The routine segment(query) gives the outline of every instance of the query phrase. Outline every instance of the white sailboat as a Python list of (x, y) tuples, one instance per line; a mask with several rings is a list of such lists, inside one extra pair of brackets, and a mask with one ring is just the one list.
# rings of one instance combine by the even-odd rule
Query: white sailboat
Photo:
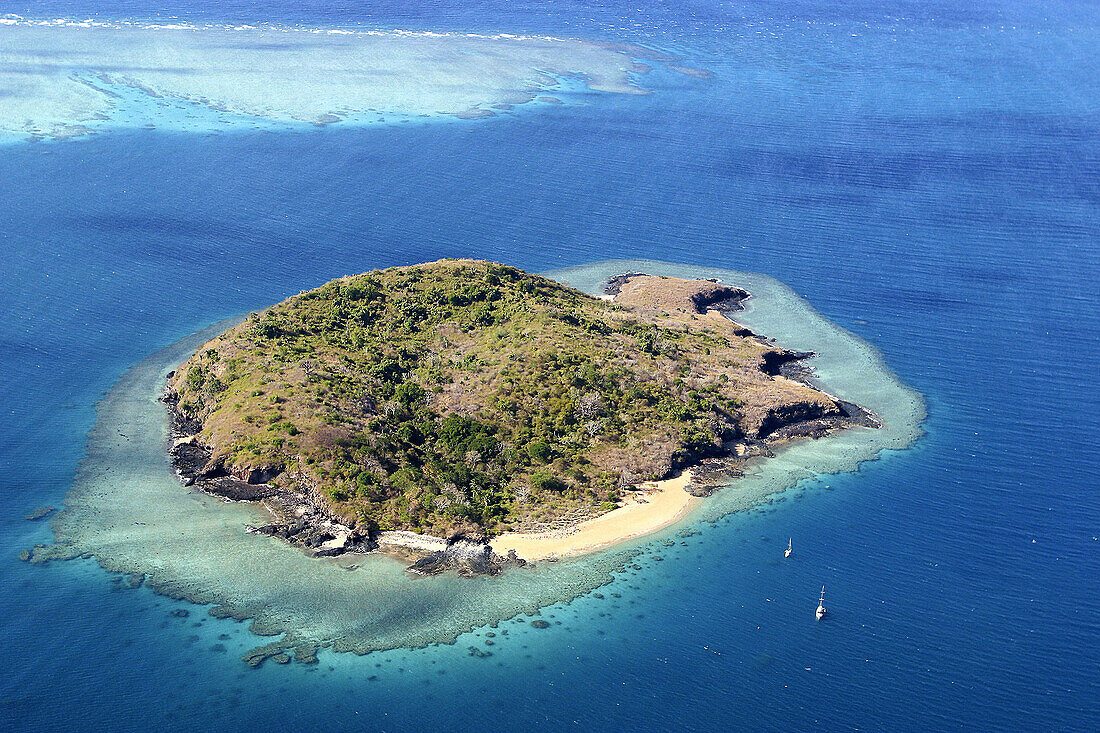
[(792, 545), (792, 541), (789, 537), (788, 549), (787, 547), (784, 552), (784, 557), (787, 558), (792, 554), (793, 549)]
[(827, 611), (823, 604), (824, 604), (824, 586), (822, 586), (821, 595), (819, 602), (819, 605), (816, 610), (816, 618), (819, 620), (823, 618), (827, 613)]

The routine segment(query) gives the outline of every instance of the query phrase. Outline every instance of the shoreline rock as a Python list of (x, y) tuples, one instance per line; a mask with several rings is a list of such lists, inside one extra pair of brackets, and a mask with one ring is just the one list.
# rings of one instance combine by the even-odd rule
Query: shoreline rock
[(499, 574), (507, 565), (521, 567), (527, 563), (513, 553), (503, 557), (494, 553), (484, 535), (457, 535), (447, 539), (402, 530), (370, 531), (349, 527), (333, 518), (319, 501), (311, 500), (312, 488), (299, 483), (299, 493), (277, 488), (257, 479), (266, 478), (262, 472), (252, 471), (245, 478), (230, 474), (196, 438), (202, 425), (183, 416), (177, 408), (178, 397), (166, 388), (161, 400), (165, 405), (170, 418), (169, 451), (173, 467), (182, 484), (212, 496), (232, 501), (258, 501), (272, 514), (274, 521), (262, 525), (245, 527), (246, 532), (278, 538), (309, 552), (313, 557), (334, 557), (346, 554), (363, 554), (380, 552), (409, 563), (408, 572), (420, 575), (433, 575), (452, 570), (463, 576)]
[[(711, 286), (697, 291), (690, 296), (691, 303), (696, 313), (703, 314), (710, 310), (726, 313), (735, 312), (743, 309), (743, 301), (751, 297), (751, 293), (740, 288), (721, 284), (718, 280), (712, 278), (701, 281), (711, 283)], [(648, 273), (638, 272), (631, 272), (609, 278), (603, 289), (603, 293), (613, 297), (620, 294), (623, 286), (631, 280), (638, 277), (649, 277)]]
[(168, 452), (174, 469), (182, 484), (212, 496), (231, 501), (260, 501), (276, 520), (263, 525), (246, 527), (247, 532), (276, 537), (303, 548), (315, 557), (332, 557), (351, 552), (364, 553), (376, 550), (377, 544), (369, 532), (347, 526), (330, 517), (320, 502), (311, 499), (312, 488), (300, 484), (294, 492), (274, 487), (266, 482), (275, 476), (271, 471), (252, 469), (245, 477), (228, 473), (221, 462), (213, 459), (213, 453), (199, 442), (197, 436), (201, 424), (182, 415), (178, 409), (178, 397), (166, 388), (161, 400), (166, 406), (170, 422)]

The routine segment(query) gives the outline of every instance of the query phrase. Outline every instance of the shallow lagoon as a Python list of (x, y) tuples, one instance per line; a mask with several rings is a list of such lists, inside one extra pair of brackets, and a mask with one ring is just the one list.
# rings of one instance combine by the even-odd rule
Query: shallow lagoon
[(304, 27), (113, 23), (86, 21), (33, 21), (0, 17), (0, 139), (33, 136), (73, 137), (108, 128), (145, 127), (194, 131), (217, 129), (224, 126), (329, 124), (350, 121), (356, 124), (440, 116), (485, 117), (537, 99), (543, 93), (579, 87), (618, 94), (644, 94), (635, 79), (650, 68), (631, 58), (645, 49), (615, 48), (575, 39), (535, 35), (343, 30)]
[(219, 324), (160, 351), (129, 370), (101, 401), (86, 453), (65, 508), (53, 522), (58, 544), (35, 550), (36, 561), (91, 555), (109, 570), (141, 578), (159, 593), (207, 605), (215, 616), (250, 619), (254, 633), (280, 637), (256, 652), (253, 661), (285, 650), (308, 662), (318, 646), (359, 653), (451, 641), (469, 630), (577, 597), (608, 582), (642, 548), (729, 513), (752, 507), (770, 495), (820, 474), (851, 470), (884, 450), (905, 448), (918, 437), (924, 413), (921, 398), (898, 381), (872, 346), (830, 323), (786, 287), (767, 276), (646, 261), (610, 261), (550, 272), (551, 277), (594, 294), (609, 276), (638, 269), (653, 274), (714, 278), (749, 289), (753, 296), (737, 320), (789, 348), (812, 351), (821, 384), (827, 391), (873, 410), (885, 424), (881, 430), (854, 428), (817, 441), (804, 441), (785, 447), (773, 458), (756, 462), (743, 478), (704, 502), (687, 520), (647, 537), (577, 559), (512, 570), (496, 577), (464, 578), (448, 575), (422, 579), (404, 572), (404, 564), (382, 555), (316, 559), (271, 537), (244, 533), (245, 525), (263, 523), (265, 512), (256, 505), (227, 503), (179, 485), (165, 454), (166, 414), (159, 401), (165, 375), (226, 323)]

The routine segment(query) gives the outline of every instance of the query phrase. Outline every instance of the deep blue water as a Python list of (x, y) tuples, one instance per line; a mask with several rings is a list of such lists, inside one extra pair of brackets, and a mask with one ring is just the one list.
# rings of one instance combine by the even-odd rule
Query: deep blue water
[[(657, 71), (644, 81), (655, 93), (643, 98), (592, 97), (593, 104), (476, 122), (200, 136), (143, 131), (0, 149), (0, 395), (0, 488), (7, 511), (0, 521), (1, 728), (13, 730), (285, 730), (315, 727), (384, 730), (593, 730), (1100, 729), (1100, 447), (1100, 403), (1095, 386), (1100, 338), (1100, 8), (1091, 3), (754, 3), (627, 3), (611, 0), (589, 8), (573, 3), (294, 4), (96, 3), (100, 18), (182, 16), (200, 20), (541, 31), (649, 41), (716, 72), (709, 82)], [(823, 478), (762, 511), (735, 516), (616, 583), (617, 591), (547, 611), (563, 624), (498, 643), (491, 659), (468, 658), (466, 645), (356, 657), (324, 654), (318, 667), (244, 669), (237, 652), (257, 642), (240, 624), (169, 614), (185, 606), (140, 589), (121, 591), (90, 560), (36, 568), (17, 561), (18, 549), (50, 539), (49, 525), (21, 518), (34, 507), (63, 501), (99, 396), (131, 363), (217, 319), (260, 307), (341, 274), (446, 256), (477, 256), (539, 270), (616, 257), (652, 258), (766, 272), (788, 283), (826, 315), (878, 346), (900, 377), (927, 396), (930, 412), (923, 441), (849, 475)], [(10, 10), (35, 17), (92, 15), (87, 6), (59, 0)], [(833, 617), (819, 625), (810, 616), (821, 580), (829, 584)], [(796, 564), (775, 562), (787, 536), (806, 549)], [(208, 636), (229, 633), (227, 654), (212, 653)]]

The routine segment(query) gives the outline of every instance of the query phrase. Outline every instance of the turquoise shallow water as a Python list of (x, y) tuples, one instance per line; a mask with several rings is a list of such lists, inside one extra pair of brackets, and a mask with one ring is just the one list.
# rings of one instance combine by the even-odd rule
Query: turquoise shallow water
[[(288, 729), (317, 724), (388, 730), (529, 729), (1020, 729), (1078, 730), (1100, 728), (1097, 505), (1097, 394), (1087, 378), (1097, 356), (1098, 216), (1097, 10), (1087, 3), (843, 3), (651, 6), (544, 4), (389, 7), (226, 5), (217, 10), (238, 20), (560, 32), (655, 43), (716, 72), (712, 81), (657, 71), (647, 77), (648, 97), (583, 96), (590, 104), (453, 124), (279, 132), (243, 128), (207, 135), (138, 129), (80, 141), (9, 146), (0, 151), (0, 194), (8, 216), (2, 229), (0, 487), (10, 513), (0, 524), (5, 671), (0, 687), (3, 726), (13, 730)], [(609, 258), (646, 258), (773, 274), (831, 319), (875, 345), (893, 370), (928, 399), (926, 435), (913, 447), (838, 477), (806, 481), (760, 509), (732, 515), (701, 535), (645, 555), (612, 586), (542, 612), (553, 626), (537, 631), (521, 620), (465, 634), (453, 645), (367, 655), (323, 654), (319, 665), (246, 669), (236, 660), (259, 640), (244, 626), (140, 589), (121, 589), (90, 559), (35, 567), (17, 561), (18, 549), (52, 539), (48, 524), (21, 518), (38, 504), (60, 504), (71, 485), (99, 399), (128, 368), (193, 331), (342, 274), (443, 256), (482, 256), (541, 271)], [(148, 17), (158, 11), (130, 2), (91, 9), (110, 17)], [(817, 625), (810, 616), (820, 582), (828, 583), (833, 618)], [(79, 18), (89, 8), (55, 1), (25, 10)], [(218, 22), (216, 11), (179, 4), (160, 11)], [(780, 561), (786, 537), (795, 536), (798, 563)]]

